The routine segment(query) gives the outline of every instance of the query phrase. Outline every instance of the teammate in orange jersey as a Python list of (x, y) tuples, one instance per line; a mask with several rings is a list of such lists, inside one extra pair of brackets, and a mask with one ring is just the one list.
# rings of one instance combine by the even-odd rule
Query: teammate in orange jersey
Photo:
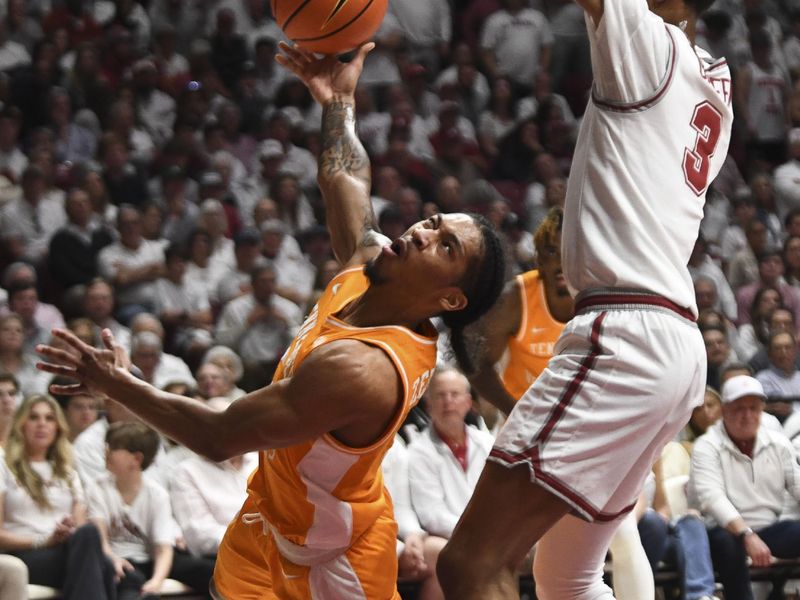
[[(561, 271), (561, 229), (564, 211), (556, 206), (548, 214), (535, 233), (534, 240), (537, 253), (538, 268), (519, 275), (507, 284), (497, 303), (480, 321), (479, 328), (484, 344), (476, 373), (469, 379), (482, 396), (494, 404), (507, 415), (517, 401), (528, 389), (546, 366), (553, 353), (554, 346), (566, 323), (573, 317), (574, 304)], [(500, 362), (500, 373), (494, 368)]]
[(216, 412), (196, 400), (160, 391), (130, 375), (126, 354), (106, 329), (103, 334), (106, 350), (93, 349), (66, 331), (56, 330), (56, 336), (69, 344), (71, 352), (43, 345), (38, 350), (56, 364), (40, 363), (41, 370), (76, 378), (80, 384), (52, 388), (56, 393), (99, 393), (119, 401), (165, 435), (216, 461), (260, 449), (260, 465), (249, 480), (247, 501), (223, 537), (211, 593), (226, 600), (301, 599), (347, 600), (400, 598), (396, 591), (396, 532), (390, 499), (383, 486), (380, 464), (406, 414), (424, 392), (435, 364), (436, 333), (428, 319), (440, 314), (459, 344), (462, 328), (485, 313), (503, 290), (504, 256), (498, 239), (483, 218), (464, 214), (438, 215), (416, 224), (393, 243), (376, 231), (370, 200), (370, 164), (355, 131), (354, 91), (370, 44), (361, 47), (352, 62), (345, 64), (332, 57), (320, 58), (284, 45), (278, 60), (300, 77), (323, 108), (322, 139), (318, 179), (326, 204), (327, 222), (335, 252), (344, 268), (328, 286), (281, 361), (272, 384), (240, 399), (223, 412)]

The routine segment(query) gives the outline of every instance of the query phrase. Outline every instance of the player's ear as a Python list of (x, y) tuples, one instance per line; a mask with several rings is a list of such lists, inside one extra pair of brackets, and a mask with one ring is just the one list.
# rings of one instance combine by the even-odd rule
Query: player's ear
[(466, 297), (461, 289), (457, 287), (451, 287), (446, 289), (440, 297), (440, 305), (443, 311), (448, 312), (461, 310), (466, 307), (468, 302)]

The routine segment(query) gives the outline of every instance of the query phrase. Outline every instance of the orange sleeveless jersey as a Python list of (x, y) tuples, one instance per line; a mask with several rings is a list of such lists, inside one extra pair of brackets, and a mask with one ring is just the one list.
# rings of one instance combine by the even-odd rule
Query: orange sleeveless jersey
[(248, 493), (271, 528), (290, 542), (302, 546), (311, 553), (336, 554), (339, 549), (343, 552), (382, 515), (391, 514), (391, 501), (384, 487), (380, 464), (405, 416), (424, 393), (435, 366), (437, 333), (431, 323), (426, 323), (424, 336), (398, 326), (359, 328), (351, 326), (332, 316), (368, 289), (369, 284), (361, 266), (341, 272), (332, 280), (284, 355), (273, 379), (277, 381), (291, 376), (298, 366), (312, 350), (324, 344), (343, 339), (357, 340), (381, 348), (393, 362), (403, 385), (404, 401), (384, 435), (370, 447), (357, 449), (348, 447), (329, 435), (287, 448), (260, 452), (259, 467), (250, 478)]
[(503, 358), (502, 379), (507, 391), (516, 399), (520, 398), (545, 368), (553, 353), (555, 344), (565, 325), (553, 319), (548, 309), (543, 284), (536, 269), (517, 276), (521, 294), (521, 317), (519, 329), (514, 337), (509, 340), (507, 351)]

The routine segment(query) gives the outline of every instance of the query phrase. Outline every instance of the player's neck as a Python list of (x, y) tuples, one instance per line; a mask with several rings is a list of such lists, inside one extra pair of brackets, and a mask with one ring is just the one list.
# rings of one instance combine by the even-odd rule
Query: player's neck
[(545, 298), (547, 309), (552, 318), (561, 323), (565, 323), (571, 320), (574, 315), (574, 302), (570, 294), (560, 295), (554, 283), (549, 285), (546, 281), (544, 284)]
[(398, 294), (396, 288), (387, 289), (388, 286), (372, 285), (362, 296), (350, 304), (339, 314), (340, 318), (349, 324), (358, 327), (370, 327), (392, 325), (402, 326), (415, 331), (422, 322), (428, 318), (429, 311), (423, 311), (418, 304), (410, 303), (406, 297)]

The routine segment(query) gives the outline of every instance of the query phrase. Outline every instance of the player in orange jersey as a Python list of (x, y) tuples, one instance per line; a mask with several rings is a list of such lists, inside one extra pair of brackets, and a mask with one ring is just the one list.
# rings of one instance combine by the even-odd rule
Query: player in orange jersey
[(320, 58), (284, 45), (279, 61), (300, 77), (323, 108), (322, 140), (318, 180), (326, 203), (327, 223), (336, 255), (344, 268), (330, 283), (281, 361), (272, 384), (239, 399), (223, 412), (214, 411), (201, 402), (155, 389), (128, 372), (128, 358), (107, 329), (102, 333), (107, 350), (93, 349), (66, 331), (56, 330), (56, 335), (70, 345), (70, 352), (43, 345), (38, 350), (53, 362), (39, 364), (40, 369), (79, 380), (79, 384), (52, 387), (55, 393), (98, 393), (117, 400), (167, 436), (216, 461), (254, 450), (261, 450), (259, 467), (250, 478), (246, 503), (228, 529), (219, 551), (211, 594), (227, 600), (300, 599), (349, 600), (396, 599), (396, 532), (391, 503), (383, 485), (380, 464), (406, 414), (423, 394), (435, 364), (436, 333), (428, 319), (439, 314), (451, 328), (458, 347), (462, 328), (485, 313), (503, 290), (504, 256), (498, 239), (484, 219), (466, 214), (437, 215), (418, 223), (392, 242), (377, 232), (370, 201), (370, 167), (368, 157), (356, 135), (353, 96), (364, 58), (373, 45), (367, 44), (346, 65), (333, 57)]
[[(561, 270), (561, 229), (564, 211), (556, 206), (548, 214), (535, 233), (534, 239), (537, 255), (538, 268), (519, 275), (507, 284), (497, 303), (480, 321), (479, 330), (484, 343), (477, 371), (469, 379), (483, 397), (490, 401), (507, 415), (516, 403), (544, 369), (552, 356), (555, 344), (566, 323), (573, 316), (574, 304)], [(499, 374), (495, 365), (500, 367)]]

